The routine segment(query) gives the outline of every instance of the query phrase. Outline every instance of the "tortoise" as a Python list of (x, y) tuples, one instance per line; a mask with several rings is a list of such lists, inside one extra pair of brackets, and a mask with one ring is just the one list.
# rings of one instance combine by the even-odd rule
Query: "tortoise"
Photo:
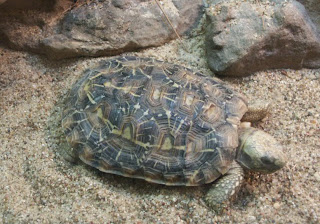
[[(214, 183), (205, 198), (206, 203), (215, 210), (219, 211), (226, 206), (229, 200), (239, 189), (243, 179), (245, 169), (266, 173), (271, 173), (283, 167), (286, 159), (278, 142), (270, 135), (260, 130), (249, 127), (242, 127), (240, 122), (243, 116), (248, 110), (248, 102), (243, 95), (233, 90), (225, 83), (217, 78), (209, 77), (181, 66), (160, 61), (150, 58), (140, 58), (132, 56), (124, 56), (101, 61), (97, 67), (85, 71), (83, 77), (75, 83), (66, 100), (62, 116), (62, 126), (69, 146), (67, 152), (68, 158), (79, 159), (85, 163), (104, 172), (129, 177), (142, 179), (154, 183), (168, 185), (195, 186)], [(249, 107), (251, 114), (246, 119), (255, 119), (265, 112), (265, 108)]]

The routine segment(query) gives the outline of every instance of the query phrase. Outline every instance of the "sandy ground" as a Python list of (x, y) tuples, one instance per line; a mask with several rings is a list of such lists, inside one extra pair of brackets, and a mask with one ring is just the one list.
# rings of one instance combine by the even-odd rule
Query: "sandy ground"
[[(60, 155), (57, 134), (54, 130), (57, 124), (61, 100), (84, 69), (95, 64), (103, 58), (70, 60), (62, 62), (52, 62), (40, 56), (10, 50), (0, 45), (0, 133), (0, 223), (320, 223), (320, 217), (320, 71), (303, 69), (298, 71), (287, 70), (262, 72), (246, 78), (229, 78), (224, 80), (252, 100), (257, 98), (272, 101), (272, 113), (262, 122), (254, 125), (271, 134), (283, 144), (288, 160), (286, 167), (278, 172), (270, 175), (261, 175), (254, 173), (247, 173), (245, 183), (236, 200), (224, 214), (218, 216), (204, 204), (203, 198), (210, 185), (198, 187), (169, 187), (152, 184), (137, 180), (102, 173), (83, 164), (74, 165), (64, 160)], [(201, 37), (185, 41), (182, 47), (177, 40), (161, 48), (149, 49), (134, 55), (149, 56), (187, 66), (212, 76), (204, 60)]]

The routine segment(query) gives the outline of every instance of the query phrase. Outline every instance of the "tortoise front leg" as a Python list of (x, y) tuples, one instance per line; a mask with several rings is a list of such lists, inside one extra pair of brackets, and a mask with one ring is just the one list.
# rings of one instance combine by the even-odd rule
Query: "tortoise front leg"
[(205, 198), (205, 200), (208, 206), (209, 206), (217, 212), (219, 212), (224, 208), (225, 208), (232, 197), (234, 195), (238, 192), (243, 181), (244, 174), (243, 169), (238, 163), (234, 161), (231, 166), (231, 167), (228, 172), (215, 182), (211, 188), (208, 192)]

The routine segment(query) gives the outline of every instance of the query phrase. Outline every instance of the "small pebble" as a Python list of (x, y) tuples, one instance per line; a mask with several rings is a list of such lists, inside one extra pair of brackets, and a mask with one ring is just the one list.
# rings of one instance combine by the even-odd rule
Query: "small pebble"
[(275, 209), (279, 209), (281, 206), (282, 205), (278, 202), (275, 202), (273, 206)]
[(251, 127), (251, 122), (241, 122), (240, 127), (243, 128), (247, 128)]
[(316, 172), (314, 175), (315, 179), (319, 182), (320, 182), (320, 172)]
[(252, 223), (257, 221), (255, 216), (248, 216), (248, 220), (251, 224)]

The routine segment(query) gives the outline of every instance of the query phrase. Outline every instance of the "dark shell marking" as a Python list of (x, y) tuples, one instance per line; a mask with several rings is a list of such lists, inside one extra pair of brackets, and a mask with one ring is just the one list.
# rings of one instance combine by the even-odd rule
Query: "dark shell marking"
[(235, 151), (238, 144), (238, 136), (237, 129), (241, 118), (247, 109), (247, 102), (241, 94), (235, 92), (219, 79), (209, 77), (180, 66), (163, 62), (148, 58), (123, 57), (101, 62), (99, 66), (86, 71), (84, 77), (74, 85), (66, 102), (62, 123), (68, 141), (82, 161), (104, 172), (125, 176), (144, 179), (151, 182), (169, 185), (198, 185), (211, 182), (227, 171), (235, 156)]

